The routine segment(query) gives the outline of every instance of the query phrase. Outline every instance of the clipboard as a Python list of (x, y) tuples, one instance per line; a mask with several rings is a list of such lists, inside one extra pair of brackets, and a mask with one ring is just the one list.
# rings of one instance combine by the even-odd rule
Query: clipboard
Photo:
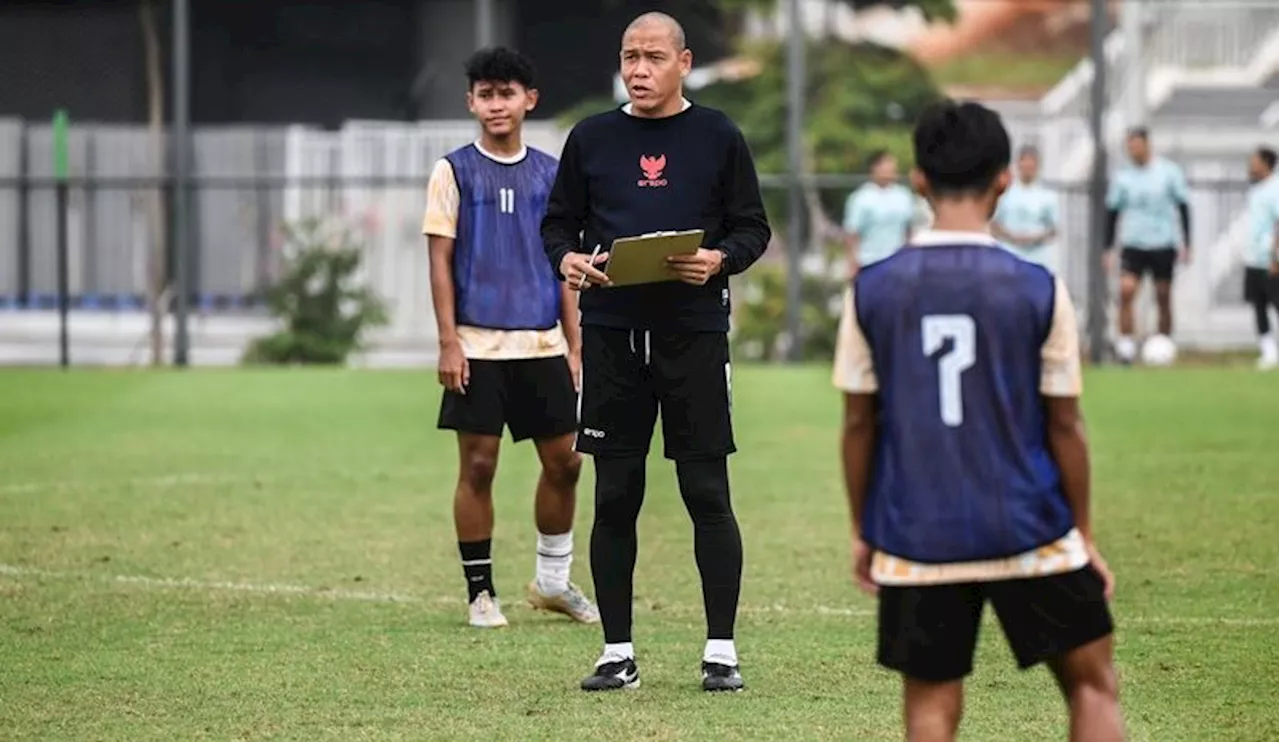
[(705, 233), (703, 229), (657, 232), (615, 239), (610, 250), (610, 257), (603, 271), (610, 277), (612, 287), (626, 286), (678, 280), (666, 263), (666, 258), (677, 254), (694, 255), (701, 246)]

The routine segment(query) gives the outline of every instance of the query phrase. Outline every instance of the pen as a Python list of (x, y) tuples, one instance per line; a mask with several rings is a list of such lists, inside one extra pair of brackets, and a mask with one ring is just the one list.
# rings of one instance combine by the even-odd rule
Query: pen
[[(599, 242), (595, 247), (590, 256), (589, 263), (590, 266), (594, 266), (595, 262), (594, 262), (599, 253), (602, 245)], [(584, 287), (587, 277), (585, 270), (580, 278), (577, 287), (579, 291)]]

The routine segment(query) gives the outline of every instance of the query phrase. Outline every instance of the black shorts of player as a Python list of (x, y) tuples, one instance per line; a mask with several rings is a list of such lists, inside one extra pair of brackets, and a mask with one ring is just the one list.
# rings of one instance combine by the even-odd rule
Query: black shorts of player
[(675, 460), (713, 459), (726, 456), (736, 451), (731, 424), (731, 369), (727, 334), (720, 332), (663, 332), (620, 329), (588, 325), (582, 328), (583, 350), (582, 392), (577, 450), (598, 457), (617, 458), (647, 455), (659, 410), (662, 418), (665, 457)]
[(1129, 247), (1123, 247), (1120, 260), (1122, 272), (1136, 276), (1140, 279), (1149, 273), (1153, 280), (1159, 282), (1168, 282), (1172, 280), (1177, 259), (1177, 250), (1172, 247), (1153, 249), (1144, 249)]
[(565, 356), (510, 360), (468, 360), (470, 375), (466, 394), (444, 391), (438, 421), (438, 428), (473, 434), (501, 436), (505, 424), (515, 441), (550, 438), (573, 433), (577, 428), (577, 394)]
[(913, 679), (943, 682), (961, 679), (970, 673), (984, 604), (990, 600), (1020, 669), (1026, 669), (1111, 634), (1113, 626), (1101, 576), (1091, 565), (1079, 570), (1056, 575), (993, 582), (913, 586), (882, 586), (879, 591), (878, 662)]
[(1263, 268), (1246, 267), (1244, 275), (1244, 299), (1251, 304), (1263, 304), (1276, 305), (1278, 296), (1280, 296), (1280, 277)]

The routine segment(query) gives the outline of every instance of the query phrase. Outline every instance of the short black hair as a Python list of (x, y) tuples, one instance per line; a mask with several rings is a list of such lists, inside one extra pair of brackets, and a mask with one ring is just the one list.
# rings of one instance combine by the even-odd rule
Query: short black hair
[(997, 113), (977, 103), (946, 100), (928, 106), (918, 120), (913, 135), (916, 166), (921, 170), (934, 192), (939, 195), (983, 192), (990, 188), (998, 176), (1009, 167), (1011, 160), (1011, 144), (1007, 131)]
[(1038, 147), (1028, 144), (1021, 147), (1018, 152), (1018, 158), (1021, 159), (1025, 157), (1034, 157), (1038, 159), (1040, 155)]
[(880, 164), (885, 159), (891, 156), (891, 153), (886, 149), (875, 149), (868, 157), (866, 161), (866, 166), (869, 170), (874, 168)]
[(1133, 138), (1140, 139), (1144, 141), (1149, 141), (1150, 137), (1150, 133), (1148, 128), (1144, 126), (1136, 126), (1129, 129), (1127, 133), (1127, 138)]
[(1277, 151), (1269, 147), (1263, 146), (1254, 151), (1256, 155), (1269, 171), (1275, 171), (1277, 164)]
[(465, 67), (469, 90), (480, 82), (503, 83), (517, 83), (526, 89), (536, 89), (535, 70), (531, 61), (518, 51), (501, 46), (477, 50), (467, 61)]

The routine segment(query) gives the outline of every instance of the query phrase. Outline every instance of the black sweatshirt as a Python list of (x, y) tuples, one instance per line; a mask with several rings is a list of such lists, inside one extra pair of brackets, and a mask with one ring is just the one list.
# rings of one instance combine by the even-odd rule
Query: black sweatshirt
[(727, 332), (729, 308), (728, 276), (745, 270), (763, 254), (770, 236), (753, 161), (741, 132), (722, 112), (693, 104), (674, 116), (658, 119), (637, 118), (617, 109), (582, 120), (568, 135), (541, 229), (546, 254), (558, 276), (561, 259), (570, 251), (589, 253), (599, 243), (606, 252), (614, 239), (658, 231), (704, 229), (704, 247), (718, 249), (725, 253), (721, 271), (701, 287), (675, 281), (624, 287), (595, 287), (581, 293), (582, 324), (629, 329)]

